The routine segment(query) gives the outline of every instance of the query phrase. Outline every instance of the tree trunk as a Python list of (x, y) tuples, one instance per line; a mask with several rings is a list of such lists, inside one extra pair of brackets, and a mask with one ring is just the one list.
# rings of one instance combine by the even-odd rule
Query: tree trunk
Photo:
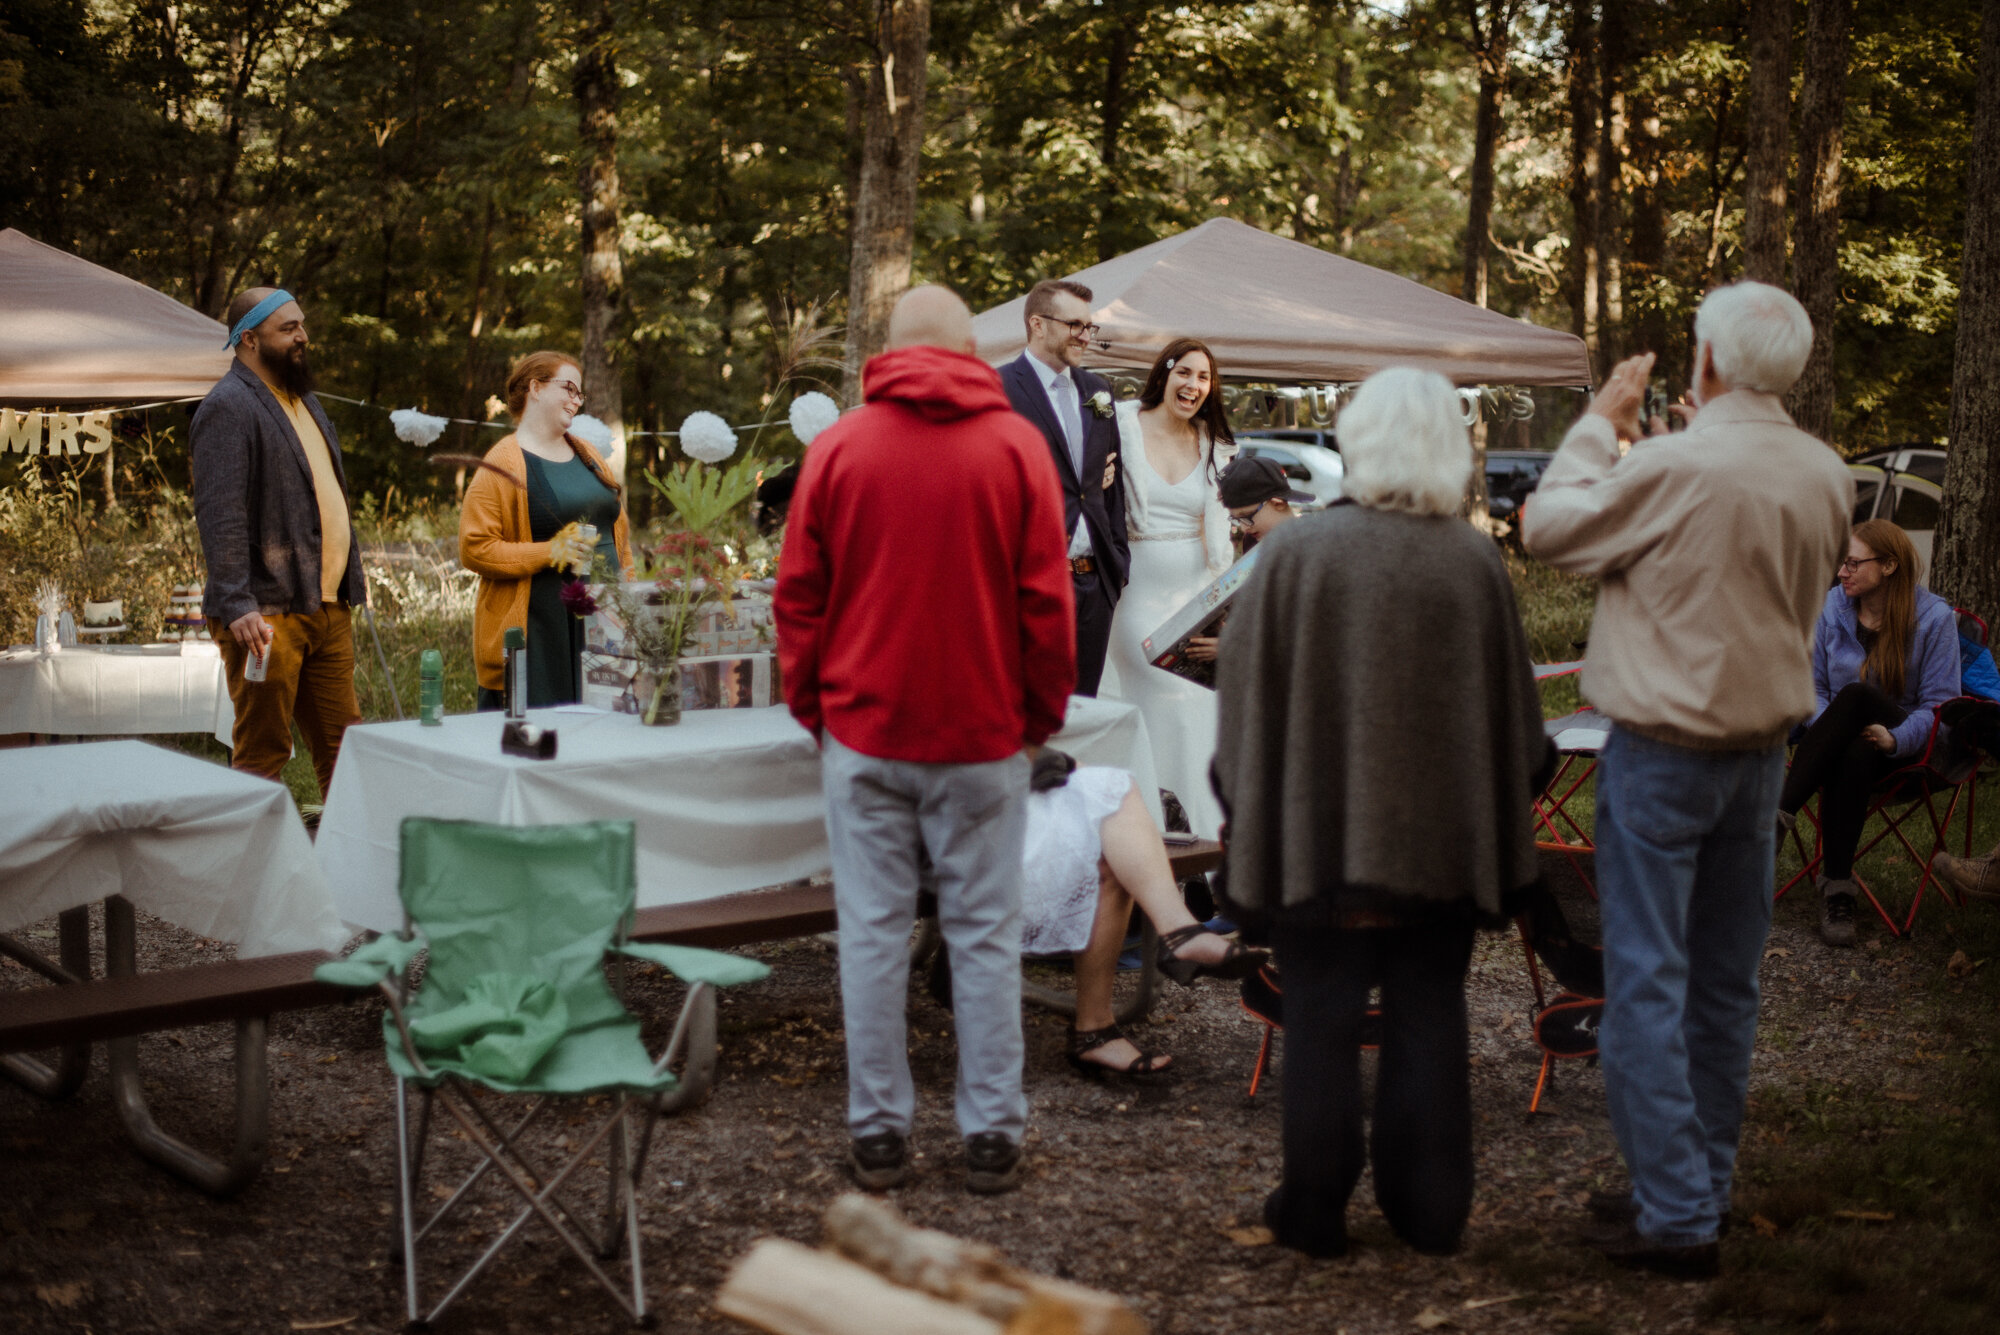
[(1138, 18), (1129, 17), (1111, 28), (1100, 107), (1100, 162), (1105, 176), (1096, 192), (1099, 202), (1097, 252), (1100, 263), (1113, 258), (1124, 251), (1125, 236), (1118, 217), (1123, 204), (1120, 176), (1122, 161), (1122, 130), (1130, 109), (1126, 85), (1136, 48)]
[(1967, 219), (1962, 264), (1943, 505), (1935, 538), (1931, 587), (1957, 606), (1970, 608), (2000, 633), (2000, 0), (1984, 0), (1976, 111), (1965, 199)]
[(1749, 0), (1749, 66), (1746, 103), (1748, 149), (1745, 205), (1743, 277), (1781, 286), (1785, 282), (1787, 177), (1788, 173), (1792, 25), (1795, 0)]
[(1833, 444), (1835, 397), (1833, 354), (1838, 288), (1840, 181), (1848, 52), (1848, 0), (1810, 0), (1803, 77), (1797, 214), (1794, 226), (1793, 288), (1813, 323), (1813, 348), (1806, 366), (1790, 397), (1790, 413), (1802, 429)]
[[(1629, 242), (1624, 280), (1636, 291), (1656, 293), (1666, 276), (1669, 223), (1662, 178), (1666, 149), (1662, 119), (1650, 95), (1635, 95), (1633, 99), (1631, 145), (1632, 175)], [(1658, 354), (1654, 378), (1665, 380), (1673, 393), (1685, 387), (1684, 372), (1668, 358), (1669, 330), (1663, 303), (1658, 299), (1640, 302), (1633, 326), (1632, 350)]]
[(1625, 152), (1625, 76), (1628, 46), (1625, 33), (1626, 17), (1624, 0), (1603, 0), (1599, 45), (1599, 133), (1597, 171), (1597, 246), (1600, 275), (1598, 286), (1598, 376), (1606, 374), (1623, 354), (1622, 230), (1621, 189)]
[(1470, 194), (1462, 273), (1462, 299), (1484, 308), (1488, 303), (1488, 259), (1494, 189), (1495, 162), (1506, 85), (1507, 41), (1505, 14), (1493, 16), (1494, 29), (1486, 48), (1480, 52), (1474, 151), (1470, 176)]
[(579, 180), (581, 207), (582, 372), (585, 391), (583, 410), (607, 424), (613, 435), (605, 462), (621, 482), (625, 472), (618, 320), (623, 292), (622, 266), (619, 253), (621, 196), (617, 157), (619, 72), (617, 66), (616, 16), (611, 0), (592, 0), (581, 37), (582, 47), (574, 68), (573, 88), (578, 108), (582, 158)]
[(853, 204), (844, 396), (851, 403), (860, 401), (860, 374), (867, 360), (884, 347), (893, 305), (910, 285), (915, 227), (917, 185), (925, 121), (926, 68), (930, 25), (930, 0), (875, 0), (875, 34), (863, 108), (862, 152)]
[(1599, 125), (1595, 57), (1596, 38), (1593, 0), (1572, 0), (1565, 42), (1565, 79), (1570, 130), (1568, 195), (1572, 213), (1572, 242), (1569, 259), (1572, 332), (1586, 342), (1587, 355), (1596, 365), (1600, 268), (1597, 235)]

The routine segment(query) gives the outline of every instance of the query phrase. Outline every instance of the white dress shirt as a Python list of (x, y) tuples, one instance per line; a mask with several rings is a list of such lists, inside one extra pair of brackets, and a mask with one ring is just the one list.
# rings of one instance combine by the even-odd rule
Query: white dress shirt
[[(1080, 392), (1068, 367), (1056, 372), (1039, 358), (1029, 354), (1030, 364), (1035, 368), (1056, 419), (1065, 434), (1069, 456), (1081, 486), (1085, 483), (1082, 460), (1083, 444)], [(1091, 556), (1094, 551), (1087, 526), (1080, 511), (1071, 533), (1068, 555), (1072, 557)]]

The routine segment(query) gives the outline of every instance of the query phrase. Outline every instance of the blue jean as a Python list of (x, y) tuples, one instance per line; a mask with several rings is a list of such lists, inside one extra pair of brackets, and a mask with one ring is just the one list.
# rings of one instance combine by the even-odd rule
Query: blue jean
[(1640, 1234), (1671, 1246), (1712, 1241), (1728, 1208), (1759, 1006), (1758, 970), (1771, 921), (1774, 871), (1774, 820), (1783, 774), (1783, 749), (1705, 753), (1614, 730), (1602, 751), (1597, 776), (1596, 838), (1607, 996), (1599, 1044), (1612, 1125), (1632, 1179)]

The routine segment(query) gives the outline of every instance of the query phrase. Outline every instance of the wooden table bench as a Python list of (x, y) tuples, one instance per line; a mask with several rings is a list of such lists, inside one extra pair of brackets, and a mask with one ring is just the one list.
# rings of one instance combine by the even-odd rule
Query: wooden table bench
[[(107, 1042), (114, 1103), (140, 1154), (213, 1195), (232, 1196), (255, 1178), (268, 1144), (269, 1094), (266, 1042), (269, 1015), (354, 1000), (363, 994), (317, 982), (312, 971), (332, 955), (310, 951), (137, 974), (135, 911), (121, 896), (105, 900), (106, 978), (90, 978), (88, 910), (71, 910), (59, 916), (59, 964), (1, 935), (0, 951), (51, 979), (57, 986), (0, 992), (0, 1066), (39, 1094), (59, 1098), (75, 1092), (87, 1072), (89, 1044)], [(217, 1159), (160, 1130), (147, 1107), (140, 1080), (136, 1039), (146, 1034), (223, 1021), (235, 1023), (235, 1137), (226, 1161)], [(837, 928), (831, 883), (794, 885), (639, 911), (634, 939), (726, 948), (816, 934)], [(693, 1018), (687, 1075), (671, 1103), (686, 1107), (705, 1097), (713, 1082), (716, 1028), (711, 997), (707, 1013)], [(1220, 845), (1204, 841), (1169, 847), (1176, 881), (1205, 872), (1220, 862)], [(1150, 1002), (1156, 973), (1148, 955), (1137, 998), (1140, 1013)], [(1023, 995), (1061, 1010), (1062, 994), (1026, 983)], [(54, 1070), (22, 1055), (50, 1048), (63, 1049)]]
[[(0, 992), (0, 1061), (9, 1073), (43, 1097), (61, 1098), (77, 1090), (88, 1069), (89, 1044), (105, 1041), (114, 1106), (139, 1153), (212, 1195), (231, 1196), (247, 1185), (262, 1167), (268, 1141), (269, 1093), (266, 1047), (267, 1017), (278, 1012), (347, 1001), (354, 994), (315, 981), (312, 970), (332, 956), (322, 951), (309, 951), (137, 974), (135, 910), (122, 896), (105, 900), (106, 978), (89, 977), (88, 910), (68, 910), (59, 918), (60, 964), (51, 963), (10, 938), (0, 937), (0, 951), (48, 977), (58, 986)], [(144, 1034), (222, 1021), (236, 1023), (234, 1141), (226, 1159), (218, 1159), (163, 1131), (154, 1120), (144, 1097), (137, 1056), (137, 1037)], [(49, 1048), (63, 1049), (54, 1070), (22, 1054)]]

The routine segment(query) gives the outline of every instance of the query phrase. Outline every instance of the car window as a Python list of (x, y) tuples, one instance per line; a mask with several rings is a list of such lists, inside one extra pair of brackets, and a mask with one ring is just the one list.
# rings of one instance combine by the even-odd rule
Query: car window
[(1244, 451), (1256, 456), (1269, 459), (1281, 466), (1299, 464), (1299, 457), (1291, 451), (1276, 447), (1262, 440), (1244, 445)]
[(1942, 454), (1928, 451), (1911, 451), (1903, 470), (1941, 486), (1944, 480), (1946, 461)]
[(1935, 529), (1940, 506), (1937, 498), (1929, 494), (1930, 489), (1917, 484), (1905, 483), (1896, 488), (1895, 506), (1892, 518), (1895, 523), (1907, 531), (1926, 531)]
[(1857, 478), (1855, 500), (1852, 516), (1852, 523), (1857, 525), (1873, 517), (1881, 485), (1876, 481)]

